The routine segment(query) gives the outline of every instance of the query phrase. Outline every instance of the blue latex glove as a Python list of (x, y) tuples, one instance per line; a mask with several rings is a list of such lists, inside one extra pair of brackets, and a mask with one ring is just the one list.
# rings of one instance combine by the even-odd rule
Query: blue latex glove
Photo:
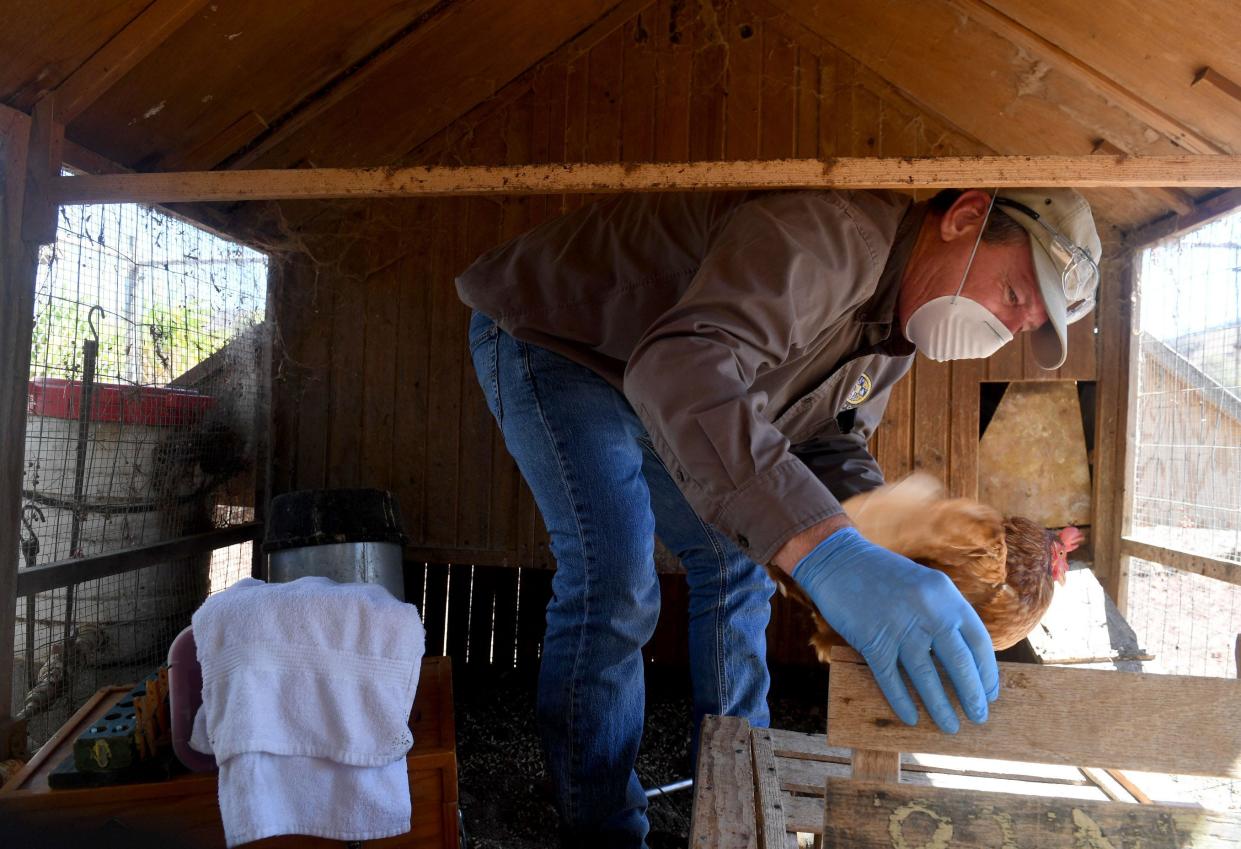
[(999, 695), (999, 675), (990, 637), (978, 616), (947, 576), (867, 541), (855, 528), (842, 528), (823, 541), (799, 562), (791, 576), (810, 596), (827, 622), (866, 659), (880, 688), (898, 717), (908, 725), (916, 725), (918, 712), (901, 677), (898, 664), (904, 667), (932, 718), (945, 733), (957, 733), (960, 723), (944, 690), (932, 658), (932, 652), (947, 673), (968, 718), (977, 723), (986, 722), (989, 703)]

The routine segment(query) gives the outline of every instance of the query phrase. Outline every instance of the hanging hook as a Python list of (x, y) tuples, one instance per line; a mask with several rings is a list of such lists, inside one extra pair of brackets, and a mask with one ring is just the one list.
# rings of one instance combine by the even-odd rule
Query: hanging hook
[(40, 542), (30, 519), (31, 515), (37, 516), (39, 522), (46, 522), (45, 515), (38, 505), (31, 503), (26, 503), (23, 508), (21, 516), (21, 521), (29, 535), (20, 539), (20, 546), (27, 569), (36, 566), (40, 546)]
[(97, 311), (102, 319), (105, 311), (100, 305), (94, 305), (88, 313), (88, 325), (94, 337), (94, 341), (98, 343), (100, 334), (94, 318)]

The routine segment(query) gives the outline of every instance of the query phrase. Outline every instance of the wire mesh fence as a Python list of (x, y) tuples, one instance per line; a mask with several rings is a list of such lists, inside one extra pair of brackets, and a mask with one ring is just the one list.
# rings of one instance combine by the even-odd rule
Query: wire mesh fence
[[(43, 249), (38, 267), (22, 485), (23, 507), (19, 570), (125, 549), (252, 520), (258, 406), (263, 395), (267, 256), (152, 208), (127, 204), (61, 207), (56, 242)], [(166, 562), (17, 600), (13, 711), (29, 719), (30, 744), (38, 746), (99, 686), (142, 678), (161, 662), (171, 641), (206, 595), (250, 573), (249, 544)]]
[[(1241, 562), (1241, 213), (1234, 213), (1185, 235), (1143, 251), (1138, 280), (1138, 318), (1134, 343), (1136, 361), (1131, 536), (1162, 547)], [(1241, 586), (1134, 558), (1127, 569), (1127, 617), (1143, 647), (1155, 657), (1144, 665), (1146, 670), (1173, 674), (1230, 677), (1238, 675), (1234, 650), (1241, 631)], [(1208, 808), (1241, 810), (1241, 781), (1135, 773), (1137, 784), (1156, 798), (1192, 800)]]

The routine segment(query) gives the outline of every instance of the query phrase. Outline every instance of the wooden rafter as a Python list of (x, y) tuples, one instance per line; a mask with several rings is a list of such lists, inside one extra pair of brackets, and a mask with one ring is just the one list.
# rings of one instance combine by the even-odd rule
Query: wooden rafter
[[(381, 86), (385, 70), (394, 63), (412, 63), (411, 57), (426, 54), (427, 48), (464, 29), (468, 30), (472, 17), (487, 13), (487, 9), (466, 0), (442, 0), (426, 10), (354, 67), (343, 71), (313, 92), (307, 95), (287, 113), (272, 119), (270, 128), (226, 159), (220, 167), (244, 170), (264, 161), (267, 155), (307, 128), (317, 119), (379, 77)], [(605, 11), (549, 54), (541, 53), (530, 67), (535, 67), (550, 58), (559, 55), (581, 38), (592, 44), (605, 34), (621, 26), (627, 18), (649, 4), (649, 0), (615, 0)], [(444, 122), (447, 127), (494, 94), (492, 89), (456, 111)], [(416, 147), (427, 141), (427, 134), (406, 141)], [(406, 153), (407, 149), (391, 150), (393, 161)], [(503, 77), (492, 82), (508, 85), (513, 77)], [(531, 68), (519, 68), (522, 75)]]
[(1114, 101), (1135, 117), (1166, 136), (1185, 149), (1195, 153), (1228, 153), (1225, 148), (1159, 109), (1052, 42), (998, 10), (983, 0), (950, 0), (953, 4), (975, 20), (1018, 45), (1048, 59), (1057, 70), (1070, 76)]
[(1092, 157), (1004, 156), (918, 158), (857, 158), (656, 164), (587, 164), (346, 169), (304, 169), (136, 174), (65, 177), (57, 179), (56, 199), (61, 203), (102, 202), (171, 202), (543, 194), (606, 192), (797, 188), (902, 189), (977, 186), (1000, 187), (1039, 186), (1105, 187), (1178, 186), (1241, 187), (1241, 156)]
[(421, 39), (433, 37), (435, 31), (454, 6), (449, 0), (441, 0), (420, 14), (397, 33), (383, 42), (359, 65), (342, 71), (317, 90), (307, 95), (286, 114), (271, 121), (269, 129), (247, 147), (226, 160), (226, 168), (244, 169), (302, 129), (327, 110), (361, 88), (370, 77)]
[[(1192, 212), (1194, 207), (1194, 198), (1183, 191), (1173, 188), (1152, 188), (1147, 190), (1153, 195), (1157, 196), (1171, 209), (1181, 215), (1186, 215)], [(1096, 154), (1116, 156), (1124, 156), (1131, 154), (1125, 150), (1105, 139), (1099, 139), (1095, 144), (1092, 152)]]
[(169, 37), (205, 5), (206, 0), (155, 0), (143, 12), (118, 33), (56, 88), (63, 123), (70, 123)]
[(1124, 243), (1128, 246), (1136, 248), (1146, 247), (1158, 242), (1175, 237), (1218, 217), (1229, 213), (1241, 207), (1241, 189), (1232, 188), (1197, 200), (1193, 211), (1186, 215), (1167, 216), (1141, 225), (1124, 232), (1123, 237)]

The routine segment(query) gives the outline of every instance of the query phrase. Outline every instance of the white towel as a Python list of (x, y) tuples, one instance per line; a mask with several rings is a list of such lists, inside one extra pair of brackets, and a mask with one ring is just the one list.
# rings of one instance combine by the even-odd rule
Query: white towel
[(404, 757), (413, 742), (407, 723), (424, 649), (424, 630), (414, 606), (397, 601), (385, 588), (371, 584), (338, 584), (326, 578), (308, 577), (282, 585), (247, 579), (208, 599), (192, 617), (203, 680), (203, 705), (195, 719), (191, 746), (214, 754), (220, 766), (220, 802), (228, 846), (277, 834), (308, 834), (340, 840), (367, 840), (403, 833), (410, 828), (410, 801)]
[(407, 766), (404, 757), (382, 767), (354, 767), (318, 758), (249, 753), (233, 756), (221, 766), (218, 780), (220, 809), (228, 848), (272, 836), (300, 834), (342, 841), (376, 840), (403, 834), (411, 830), (411, 803)]

